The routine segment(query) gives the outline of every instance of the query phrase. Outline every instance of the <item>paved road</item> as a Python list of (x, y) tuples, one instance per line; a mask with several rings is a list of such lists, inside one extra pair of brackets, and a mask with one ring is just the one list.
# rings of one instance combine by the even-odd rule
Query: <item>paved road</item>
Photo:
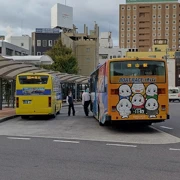
[(103, 127), (99, 126), (98, 122), (91, 116), (87, 118), (84, 114), (81, 106), (76, 106), (76, 115), (74, 118), (73, 116), (69, 117), (67, 115), (67, 107), (63, 108), (62, 113), (55, 118), (57, 119), (48, 119), (44, 120), (44, 118), (38, 119), (22, 120), (21, 118), (17, 118), (0, 124), (0, 135), (15, 136), (39, 137), (52, 138), (77, 139), (82, 140), (102, 141), (111, 142), (127, 143), (148, 144), (164, 144), (175, 143), (180, 142), (180, 138), (171, 135), (167, 133), (162, 132), (152, 127), (141, 128), (133, 127), (128, 128), (114, 127)]
[[(178, 120), (178, 108), (180, 108), (180, 104), (170, 104), (171, 115), (171, 119), (167, 122), (154, 125), (150, 127), (142, 128), (132, 127), (128, 128), (112, 127), (101, 127), (96, 120), (91, 117), (86, 118), (83, 113), (81, 106), (76, 106), (77, 116), (67, 117), (67, 108), (63, 108), (62, 113), (54, 119), (37, 119), (23, 120), (19, 118), (1, 123), (0, 126), (0, 180), (32, 180), (36, 179), (41, 180), (57, 180), (61, 179), (66, 180), (82, 179), (93, 180), (105, 179), (122, 180), (155, 180), (159, 179), (168, 180), (179, 180), (180, 174), (180, 145), (179, 130), (180, 124)], [(174, 129), (167, 129), (168, 127)]]
[(176, 102), (178, 103), (170, 103), (170, 117), (171, 115), (170, 119), (162, 123), (156, 124), (154, 126), (159, 129), (163, 131), (173, 135), (180, 138), (180, 103)]

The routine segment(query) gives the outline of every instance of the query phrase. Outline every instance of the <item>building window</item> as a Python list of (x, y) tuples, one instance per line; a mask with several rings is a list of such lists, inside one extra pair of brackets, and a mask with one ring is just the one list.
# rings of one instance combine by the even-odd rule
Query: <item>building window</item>
[(137, 40), (133, 40), (134, 44), (136, 41)]
[(169, 18), (169, 15), (166, 15), (166, 18)]
[(130, 37), (130, 34), (128, 32), (127, 37)]
[(156, 24), (155, 20), (153, 23), (154, 24)]
[(48, 46), (51, 47), (52, 47), (52, 40), (49, 40), (48, 42)]
[(86, 48), (86, 52), (90, 52), (90, 48)]
[(127, 40), (128, 44), (130, 41), (131, 40)]
[(121, 43), (124, 43), (124, 40), (122, 38)]
[(158, 9), (161, 9), (161, 5), (160, 6), (159, 4)]
[(153, 15), (153, 18), (156, 18), (156, 15)]
[(127, 31), (130, 31), (130, 28), (127, 28)]
[(130, 6), (128, 6), (127, 9), (130, 10), (131, 10)]
[(121, 28), (121, 31), (124, 31), (124, 28)]
[(124, 34), (121, 34), (121, 37), (124, 37)]
[(176, 36), (176, 33), (173, 33), (173, 36)]
[(124, 22), (121, 22), (122, 25), (124, 25)]
[(166, 24), (169, 24), (169, 21), (166, 21)]
[(41, 40), (37, 40), (37, 46), (41, 46)]
[(161, 21), (159, 21), (158, 24), (161, 24)]
[(133, 9), (136, 10), (136, 6), (133, 6)]
[(133, 31), (136, 31), (136, 28), (133, 28)]
[(174, 13), (173, 18), (176, 18), (176, 15)]
[(159, 27), (158, 30), (161, 30), (161, 27)]
[(123, 19), (124, 19), (124, 16), (120, 17)]
[(130, 25), (130, 24), (129, 20), (127, 24)]
[(24, 43), (21, 43), (21, 46), (24, 46)]
[(43, 40), (43, 47), (47, 47), (47, 40)]
[(173, 39), (173, 42), (176, 42), (176, 39)]
[(156, 30), (156, 27), (153, 27), (153, 30)]
[(176, 45), (174, 45), (173, 48), (176, 48)]
[(169, 36), (169, 33), (166, 33), (166, 36)]
[(37, 52), (37, 55), (40, 56), (41, 54), (41, 52)]
[(121, 10), (124, 10), (125, 9), (123, 5), (121, 8)]
[(127, 16), (128, 19), (130, 19), (130, 16)]
[(113, 58), (116, 58), (115, 54), (114, 56), (113, 54)]
[(135, 26), (136, 24), (135, 20), (134, 22), (133, 22)]
[(136, 19), (136, 15), (134, 15), (134, 19)]
[(169, 27), (166, 27), (166, 30), (169, 30)]
[(102, 55), (102, 59), (108, 59), (108, 55)]
[(158, 15), (158, 18), (161, 18), (161, 15)]
[(166, 9), (169, 9), (169, 5), (166, 5)]
[(158, 35), (159, 36), (161, 36), (160, 32)]
[(153, 5), (153, 9), (156, 9), (156, 5)]
[(59, 40), (54, 40), (54, 46), (58, 41)]
[(154, 38), (156, 35), (157, 34), (153, 34)]
[(133, 37), (136, 37), (136, 34), (133, 34)]
[(112, 56), (110, 56), (110, 59), (112, 59)]
[(176, 9), (176, 5), (173, 5), (173, 9)]
[(173, 24), (176, 24), (176, 21), (174, 19)]
[(176, 30), (176, 28), (177, 27), (173, 26), (173, 30)]

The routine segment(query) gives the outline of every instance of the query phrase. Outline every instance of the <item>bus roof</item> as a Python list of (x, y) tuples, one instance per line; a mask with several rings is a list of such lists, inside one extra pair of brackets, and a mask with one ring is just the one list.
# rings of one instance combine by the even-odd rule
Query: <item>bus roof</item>
[(42, 75), (51, 76), (51, 74), (45, 73), (36, 73), (28, 72), (26, 73), (22, 73), (17, 75), (17, 76), (21, 76), (32, 75)]

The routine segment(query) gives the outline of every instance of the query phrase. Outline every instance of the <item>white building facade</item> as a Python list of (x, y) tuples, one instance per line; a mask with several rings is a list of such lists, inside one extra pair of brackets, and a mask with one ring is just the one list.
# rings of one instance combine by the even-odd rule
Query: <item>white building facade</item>
[(3, 40), (0, 40), (0, 55), (3, 56), (25, 56), (30, 54), (30, 51), (28, 50), (15, 45), (7, 42)]
[(25, 49), (29, 50), (30, 55), (31, 54), (32, 44), (32, 40), (30, 36), (26, 35), (21, 35), (23, 36), (11, 36), (7, 41), (10, 43)]

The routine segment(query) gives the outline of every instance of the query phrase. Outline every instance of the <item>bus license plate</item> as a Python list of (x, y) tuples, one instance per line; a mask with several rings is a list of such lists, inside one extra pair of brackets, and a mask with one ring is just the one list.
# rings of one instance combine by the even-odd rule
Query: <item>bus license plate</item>
[(31, 104), (31, 100), (23, 100), (23, 104)]

